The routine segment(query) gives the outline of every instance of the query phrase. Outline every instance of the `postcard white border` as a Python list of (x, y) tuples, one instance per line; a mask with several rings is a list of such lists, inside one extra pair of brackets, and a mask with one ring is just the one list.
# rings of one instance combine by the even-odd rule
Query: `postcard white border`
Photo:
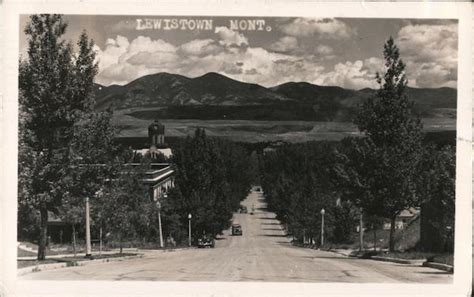
[[(3, 82), (3, 114), (0, 118), (1, 156), (0, 188), (1, 198), (0, 283), (6, 296), (181, 296), (305, 296), (350, 294), (354, 296), (467, 296), (471, 286), (471, 187), (472, 183), (471, 156), (472, 83), (471, 50), (471, 12), (471, 3), (430, 3), (426, 2), (408, 3), (385, 3), (363, 2), (330, 3), (297, 1), (287, 3), (283, 1), (170, 1), (8, 1), (4, 2), (0, 20), (4, 29), (2, 46), (3, 56), (1, 78)], [(16, 222), (17, 156), (18, 64), (19, 14), (44, 13), (130, 15), (183, 15), (232, 16), (291, 16), (316, 17), (409, 18), (451, 18), (459, 20), (459, 61), (458, 66), (457, 153), (455, 274), (453, 284), (441, 285), (409, 284), (357, 284), (335, 283), (203, 282), (87, 281), (24, 281), (16, 279)]]

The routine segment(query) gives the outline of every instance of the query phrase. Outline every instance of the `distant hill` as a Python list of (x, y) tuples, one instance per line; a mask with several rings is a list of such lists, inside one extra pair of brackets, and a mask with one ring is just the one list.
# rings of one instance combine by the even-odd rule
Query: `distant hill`
[(121, 109), (134, 107), (155, 106), (211, 105), (225, 106), (228, 105), (254, 105), (278, 103), (289, 99), (262, 86), (255, 84), (251, 84), (237, 81), (216, 73), (208, 73), (202, 76), (195, 78), (188, 78), (180, 75), (165, 73), (157, 73), (159, 74), (148, 75), (137, 79), (124, 86), (118, 86), (114, 85), (109, 87), (99, 86), (100, 90), (96, 93), (97, 101), (97, 109), (103, 109), (109, 107)]
[[(358, 104), (376, 92), (372, 89), (350, 90), (335, 86), (321, 86), (303, 82), (290, 82), (269, 88), (256, 84), (241, 82), (216, 73), (208, 73), (200, 77), (192, 78), (174, 74), (164, 73), (159, 73), (141, 77), (123, 86), (113, 85), (107, 86), (95, 85), (96, 103), (96, 109), (101, 110), (108, 108), (119, 109), (139, 109), (135, 111), (130, 111), (130, 115), (144, 119), (150, 119), (158, 117), (164, 119), (201, 119), (206, 120), (215, 119), (274, 120), (305, 120), (328, 121), (347, 121), (351, 119)], [(457, 90), (450, 88), (422, 89), (408, 88), (408, 95), (415, 103), (415, 110), (425, 117), (453, 117), (456, 106)]]
[[(376, 93), (376, 90), (368, 88), (357, 90), (352, 90), (331, 86), (320, 86), (304, 82), (294, 83), (296, 82), (291, 82), (273, 87), (271, 89), (290, 98), (304, 103), (313, 105), (313, 107), (331, 112), (335, 110), (340, 112), (344, 110), (350, 110), (357, 107), (357, 105)], [(413, 88), (407, 87), (407, 94), (415, 103), (415, 110), (425, 116), (432, 116), (436, 113), (437, 109), (456, 109), (457, 90), (450, 88), (436, 88), (432, 89), (424, 88)]]

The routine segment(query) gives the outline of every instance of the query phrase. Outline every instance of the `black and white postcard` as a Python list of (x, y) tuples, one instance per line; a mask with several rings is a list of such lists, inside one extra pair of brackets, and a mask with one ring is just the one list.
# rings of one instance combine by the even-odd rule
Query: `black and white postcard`
[(318, 294), (466, 296), (471, 288), (471, 32), (470, 3), (313, 3), (193, 1), (173, 3), (149, 2), (6, 2), (4, 7), (2, 148), (2, 287), (4, 296), (98, 295), (223, 296), (314, 296)]

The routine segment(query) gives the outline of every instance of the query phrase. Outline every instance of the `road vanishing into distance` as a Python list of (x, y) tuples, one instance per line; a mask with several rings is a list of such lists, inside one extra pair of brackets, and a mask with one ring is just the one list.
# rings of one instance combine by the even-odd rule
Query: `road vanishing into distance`
[(170, 252), (158, 251), (144, 251), (144, 257), (110, 263), (91, 263), (86, 266), (70, 267), (27, 274), (19, 278), (23, 279), (60, 280), (117, 280), (134, 281), (138, 280), (157, 281), (261, 281), (284, 282), (346, 282), (359, 283), (378, 282), (393, 283), (400, 282), (445, 283), (452, 282), (452, 275), (443, 271), (422, 267), (346, 257), (335, 253), (291, 246), (280, 224), (275, 218), (275, 214), (267, 211), (265, 202), (261, 193), (251, 192), (242, 204), (247, 206), (249, 212), (255, 207), (255, 214), (234, 214), (234, 223), (242, 224), (243, 236), (231, 236), (229, 229), (216, 242), (215, 248), (201, 249), (183, 249)]

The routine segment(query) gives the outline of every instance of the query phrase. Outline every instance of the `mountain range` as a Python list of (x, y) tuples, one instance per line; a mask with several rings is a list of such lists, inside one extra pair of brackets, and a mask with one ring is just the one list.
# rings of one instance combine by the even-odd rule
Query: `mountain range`
[[(123, 86), (116, 85), (104, 86), (95, 84), (96, 109), (101, 110), (108, 108), (117, 109), (133, 109), (146, 107), (146, 110), (132, 111), (130, 114), (139, 118), (149, 119), (154, 118), (205, 119), (288, 120), (310, 120), (341, 121), (348, 120), (358, 104), (375, 93), (374, 89), (351, 90), (335, 86), (321, 86), (305, 82), (290, 82), (269, 88), (256, 84), (247, 83), (231, 79), (223, 75), (211, 72), (197, 78), (189, 78), (181, 75), (166, 73), (158, 73), (141, 77)], [(416, 88), (407, 88), (407, 94), (415, 103), (415, 109), (422, 117), (455, 117), (457, 89), (443, 87), (430, 89)]]

